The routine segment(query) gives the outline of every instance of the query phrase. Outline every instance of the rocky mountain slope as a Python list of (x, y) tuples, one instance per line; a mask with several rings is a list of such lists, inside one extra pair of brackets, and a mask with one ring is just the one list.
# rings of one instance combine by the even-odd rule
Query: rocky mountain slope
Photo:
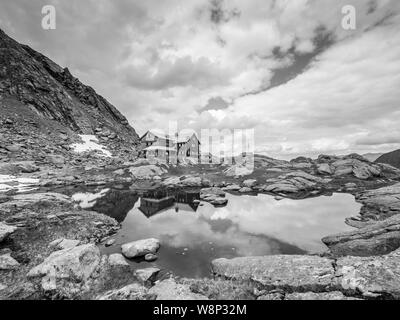
[(383, 163), (388, 164), (395, 167), (400, 168), (400, 150), (396, 150), (396, 151), (391, 152), (383, 155), (376, 160), (377, 163)]
[(10, 138), (24, 139), (28, 135), (31, 143), (30, 147), (40, 146), (41, 142), (46, 141), (46, 145), (51, 147), (51, 152), (57, 152), (60, 146), (65, 150), (73, 142), (80, 142), (78, 134), (95, 135), (101, 143), (107, 146), (114, 155), (120, 156), (128, 154), (134, 151), (138, 136), (127, 120), (113, 105), (96, 93), (94, 89), (83, 84), (76, 78), (72, 76), (69, 70), (61, 67), (46, 57), (27, 46), (18, 43), (0, 30), (0, 126), (3, 130), (0, 134), (0, 149), (4, 152), (17, 152), (18, 146), (7, 148), (7, 133), (14, 131)]

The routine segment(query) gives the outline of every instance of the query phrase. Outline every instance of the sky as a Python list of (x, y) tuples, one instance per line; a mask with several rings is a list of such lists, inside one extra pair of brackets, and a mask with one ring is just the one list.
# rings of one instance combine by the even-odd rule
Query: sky
[[(120, 110), (140, 135), (151, 129), (167, 130), (170, 123), (176, 121), (180, 130), (190, 128), (197, 130), (212, 128), (221, 130), (254, 129), (255, 151), (273, 157), (287, 159), (302, 155), (314, 157), (320, 154), (335, 154), (385, 152), (400, 149), (400, 1), (395, 0), (147, 0), (0, 0), (0, 28), (19, 42), (29, 45), (64, 67), (68, 67), (73, 75), (92, 87)], [(44, 30), (41, 25), (43, 15), (41, 11), (44, 5), (53, 5), (56, 9), (56, 30)], [(353, 31), (343, 28), (342, 21), (345, 17), (341, 8), (351, 4), (356, 10), (356, 27)]]

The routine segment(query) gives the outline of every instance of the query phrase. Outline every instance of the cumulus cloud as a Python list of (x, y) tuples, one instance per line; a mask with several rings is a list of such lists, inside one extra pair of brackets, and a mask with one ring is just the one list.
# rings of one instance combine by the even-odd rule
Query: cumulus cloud
[[(290, 157), (302, 154), (364, 152), (400, 147), (395, 134), (399, 117), (400, 58), (400, 2), (396, 0), (295, 0), (232, 0), (142, 1), (74, 0), (68, 1), (50, 0), (12, 1), (0, 0), (0, 26), (15, 39), (31, 46), (69, 69), (84, 82), (92, 86), (121, 110), (140, 133), (154, 127), (167, 129), (169, 120), (177, 120), (181, 127), (204, 128), (254, 128), (256, 133), (256, 149), (271, 156)], [(52, 3), (57, 9), (57, 29), (52, 31), (41, 30), (41, 7)], [(357, 30), (344, 30), (341, 25), (343, 5), (355, 5), (357, 16)]]

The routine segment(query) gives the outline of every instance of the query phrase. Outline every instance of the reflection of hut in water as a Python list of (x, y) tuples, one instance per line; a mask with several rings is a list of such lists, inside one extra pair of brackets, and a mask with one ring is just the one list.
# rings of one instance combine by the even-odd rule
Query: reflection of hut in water
[(192, 212), (196, 212), (198, 207), (198, 203), (200, 196), (198, 191), (179, 191), (157, 190), (153, 190), (143, 195), (141, 199), (139, 210), (148, 218), (164, 210), (173, 207), (175, 204), (175, 212), (183, 211)]
[(171, 207), (174, 205), (175, 201), (174, 197), (167, 197), (159, 199), (151, 198), (144, 198), (144, 197), (140, 199), (140, 203), (139, 210), (148, 218), (158, 213), (163, 210)]

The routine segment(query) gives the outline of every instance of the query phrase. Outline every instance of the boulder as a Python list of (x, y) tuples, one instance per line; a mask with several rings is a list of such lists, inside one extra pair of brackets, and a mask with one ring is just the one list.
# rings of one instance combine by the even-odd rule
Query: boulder
[(0, 223), (0, 242), (1, 242), (6, 239), (6, 238), (17, 230), (17, 227), (13, 226), (10, 226), (5, 224), (1, 222)]
[(9, 255), (11, 254), (5, 254), (0, 256), (0, 270), (5, 270), (5, 271), (17, 269), (18, 268), (20, 264), (13, 258)]
[(277, 178), (267, 180), (267, 184), (260, 189), (267, 192), (278, 193), (298, 193), (298, 192), (315, 190), (318, 184), (325, 184), (331, 181), (330, 179), (324, 179), (309, 174), (302, 171), (295, 171), (297, 172), (292, 172), (282, 175)]
[(364, 215), (375, 216), (375, 218), (388, 217), (400, 213), (400, 183), (390, 186), (368, 191), (362, 192), (356, 195), (356, 200), (364, 205), (362, 209), (360, 214)]
[(226, 192), (233, 191), (238, 191), (242, 188), (239, 185), (235, 184), (231, 184), (227, 186), (222, 188), (223, 191), (228, 191)]
[(84, 286), (88, 284), (91, 278), (99, 268), (101, 260), (99, 249), (93, 244), (88, 244), (68, 249), (61, 250), (53, 253), (48, 257), (39, 265), (30, 270), (28, 274), (28, 278), (41, 278), (41, 284), (42, 288), (45, 292), (49, 291), (53, 292), (57, 292), (63, 296), (68, 297), (78, 293)]
[(348, 255), (355, 256), (371, 256), (387, 254), (399, 248), (400, 246), (400, 215), (395, 215), (383, 221), (368, 224), (366, 227), (326, 237), (321, 240), (330, 248), (330, 249), (333, 254), (337, 256), (344, 256)]
[(109, 239), (105, 242), (104, 246), (105, 244), (105, 247), (109, 247), (114, 245), (116, 241), (116, 239)]
[(147, 281), (153, 282), (158, 274), (161, 270), (157, 268), (147, 268), (143, 269), (139, 269), (135, 271), (135, 274), (138, 279), (143, 282), (149, 282)]
[(248, 193), (252, 192), (252, 189), (248, 187), (244, 187), (240, 189), (239, 192), (242, 193)]
[(127, 258), (133, 258), (145, 256), (145, 255), (150, 253), (153, 254), (157, 253), (157, 252), (160, 247), (160, 243), (158, 239), (150, 238), (152, 239), (147, 239), (130, 242), (122, 245), (122, 254)]
[(158, 282), (147, 292), (151, 295), (155, 295), (157, 300), (208, 300), (208, 297), (195, 293), (193, 293), (188, 285), (178, 283), (173, 279), (169, 279)]
[(365, 297), (370, 298), (400, 299), (400, 250), (397, 250), (389, 255), (370, 257), (349, 257), (339, 258), (336, 263), (336, 276), (342, 292), (361, 294)]
[(147, 288), (137, 283), (136, 283), (129, 285), (117, 290), (113, 290), (109, 291), (102, 295), (97, 297), (96, 300), (145, 300), (148, 290)]
[(155, 254), (149, 253), (144, 256), (145, 261), (149, 262), (153, 262), (157, 260), (158, 258), (159, 257)]
[(125, 259), (123, 255), (118, 253), (114, 253), (116, 254), (111, 254), (108, 258), (108, 262), (111, 267), (124, 267), (129, 266), (129, 264)]
[(331, 259), (316, 256), (276, 255), (277, 256), (253, 257), (243, 257), (231, 259), (218, 259), (212, 261), (212, 271), (214, 275), (233, 280), (248, 281), (253, 281), (261, 285), (263, 289), (267, 290), (284, 289), (291, 291), (311, 291), (315, 292), (328, 291), (333, 288), (334, 270)]
[(375, 177), (379, 177), (381, 174), (381, 169), (379, 165), (374, 164), (367, 161), (361, 161), (357, 159), (347, 158), (343, 158), (343, 159), (336, 161), (331, 164), (332, 171), (333, 171), (335, 176), (340, 176), (352, 174), (357, 178), (362, 180), (366, 180)]
[(163, 181), (162, 184), (167, 187), (209, 187), (211, 182), (207, 180), (197, 176), (182, 176), (180, 177), (171, 177)]
[(150, 180), (155, 176), (160, 176), (166, 173), (167, 171), (165, 168), (154, 165), (148, 165), (144, 166), (134, 167), (129, 168), (129, 171), (132, 176), (132, 178), (139, 180)]
[(318, 174), (325, 175), (332, 175), (332, 170), (329, 164), (327, 163), (318, 164), (316, 169)]
[(257, 184), (257, 180), (253, 179), (249, 179), (244, 181), (243, 181), (242, 185), (244, 186), (242, 187), (252, 188)]

